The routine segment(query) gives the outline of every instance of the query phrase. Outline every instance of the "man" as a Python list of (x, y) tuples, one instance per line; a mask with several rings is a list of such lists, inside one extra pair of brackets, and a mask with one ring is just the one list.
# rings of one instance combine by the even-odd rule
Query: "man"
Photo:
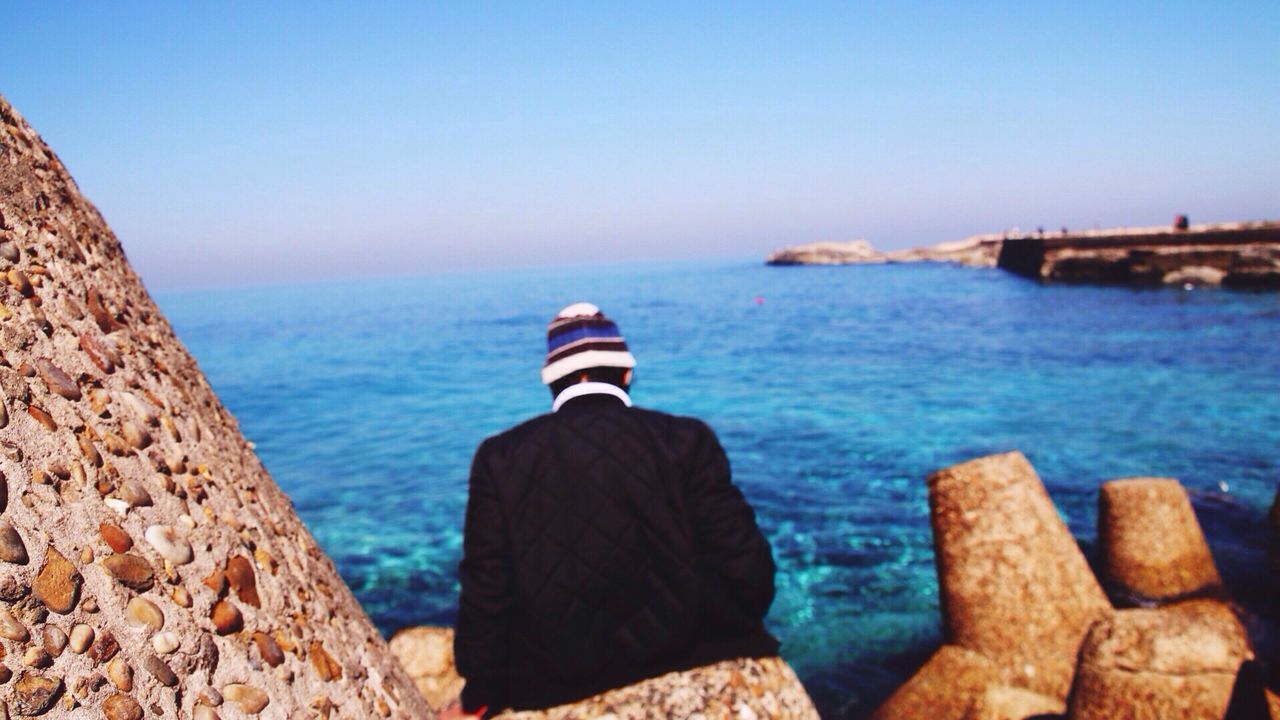
[(467, 712), (549, 708), (658, 675), (733, 658), (776, 655), (779, 643), (763, 627), (763, 618), (773, 598), (775, 565), (749, 505), (731, 481), (728, 460), (713, 431), (701, 421), (633, 407), (628, 393), (635, 361), (616, 325), (591, 303), (566, 306), (551, 322), (542, 381), (553, 391), (552, 411), (484, 441), (476, 452), (471, 473), (460, 576), (462, 588), (455, 643), (458, 671), (467, 679), (461, 704)]

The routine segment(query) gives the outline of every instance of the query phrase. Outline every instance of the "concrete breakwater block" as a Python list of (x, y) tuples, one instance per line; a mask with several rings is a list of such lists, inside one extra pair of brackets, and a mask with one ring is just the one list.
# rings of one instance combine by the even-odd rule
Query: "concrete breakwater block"
[(1001, 685), (1001, 669), (992, 661), (977, 653), (955, 645), (944, 645), (910, 678), (876, 709), (870, 720), (963, 720), (976, 699), (990, 687)]
[[(619, 720), (665, 717), (694, 717), (717, 718), (760, 717), (806, 720), (817, 720), (818, 716), (807, 693), (790, 667), (779, 658), (732, 660), (649, 679), (577, 702), (540, 711), (507, 712), (497, 716), (509, 720), (563, 720), (583, 718), (608, 718)], [(391, 639), (390, 648), (434, 710), (441, 710), (458, 701), (465, 681), (457, 674), (452, 651), (454, 629), (422, 626), (399, 631)]]
[(1022, 720), (1044, 716), (1060, 717), (1065, 711), (1065, 703), (1057, 698), (1047, 696), (1024, 689), (1007, 686), (991, 686), (976, 699), (964, 717), (964, 720)]
[(1071, 720), (1107, 720), (1115, 718), (1162, 720), (1222, 718), (1228, 707), (1239, 666), (1252, 655), (1245, 630), (1228, 606), (1214, 600), (1194, 600), (1154, 609), (1123, 610), (1093, 626), (1081, 650), (1079, 667), (1068, 710)]
[(429, 718), (433, 716), (342, 579), (270, 476), (130, 266), (116, 237), (78, 189), (57, 157), (7, 102), (0, 98), (0, 639), (0, 717), (113, 718)]
[(927, 479), (945, 633), (949, 642), (985, 656), (999, 668), (1003, 683), (1064, 700), (1071, 686), (1078, 649), (1091, 624), (1114, 611), (1031, 465), (1021, 453), (1013, 452), (977, 459), (936, 472)]
[(1098, 515), (1099, 546), (1105, 585), (1119, 603), (1130, 605), (1162, 603), (1199, 594), (1216, 594), (1222, 592), (1222, 581), (1186, 491), (1177, 480), (1164, 478), (1130, 478), (1104, 483), (1099, 494)]

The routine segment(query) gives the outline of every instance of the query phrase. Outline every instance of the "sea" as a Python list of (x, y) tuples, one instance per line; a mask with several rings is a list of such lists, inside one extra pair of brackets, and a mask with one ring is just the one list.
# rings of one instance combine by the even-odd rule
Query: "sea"
[(568, 302), (593, 301), (617, 321), (638, 361), (632, 393), (637, 405), (702, 418), (718, 433), (731, 461), (734, 480), (754, 507), (778, 563), (777, 593), (766, 622), (825, 718), (864, 718), (943, 641), (925, 479), (934, 470), (992, 453), (1018, 449), (1030, 459), (1087, 555), (1093, 556), (1098, 486), (1108, 479), (1133, 476), (1175, 476), (1188, 488), (1224, 575), (1239, 601), (1265, 614), (1265, 515), (1280, 482), (1280, 294), (1181, 288), (1144, 289), (1043, 284), (999, 271), (934, 264), (827, 267), (769, 267), (751, 259), (444, 273), (417, 277), (162, 293), (156, 299), (259, 455), (379, 628), (388, 634), (403, 626), (454, 623), (469, 466), (476, 446), (487, 436), (548, 410), (551, 397), (539, 381), (547, 321)]

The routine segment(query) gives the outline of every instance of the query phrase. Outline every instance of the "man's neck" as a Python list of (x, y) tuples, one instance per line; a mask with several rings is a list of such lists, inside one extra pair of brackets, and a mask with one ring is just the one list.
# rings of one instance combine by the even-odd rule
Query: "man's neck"
[(628, 393), (617, 386), (610, 383), (590, 381), (572, 385), (562, 391), (555, 397), (552, 408), (552, 412), (559, 411), (569, 400), (589, 395), (605, 395), (612, 396), (622, 401), (625, 406), (631, 407), (632, 403)]

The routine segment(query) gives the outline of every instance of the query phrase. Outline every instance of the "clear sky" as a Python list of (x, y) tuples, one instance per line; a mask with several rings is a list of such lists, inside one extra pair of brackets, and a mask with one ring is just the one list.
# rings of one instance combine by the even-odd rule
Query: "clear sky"
[(1195, 222), (1280, 217), (1280, 2), (1025, 2), (981, 4), (952, 2), (639, 4), (429, 3), (17, 3), (0, 17), (0, 91), (41, 131), (118, 233), (132, 261), (152, 288), (254, 284), (471, 268), (763, 254), (775, 247), (807, 241), (866, 238), (882, 249), (927, 244), (1010, 227), (1163, 224), (1182, 211)]

